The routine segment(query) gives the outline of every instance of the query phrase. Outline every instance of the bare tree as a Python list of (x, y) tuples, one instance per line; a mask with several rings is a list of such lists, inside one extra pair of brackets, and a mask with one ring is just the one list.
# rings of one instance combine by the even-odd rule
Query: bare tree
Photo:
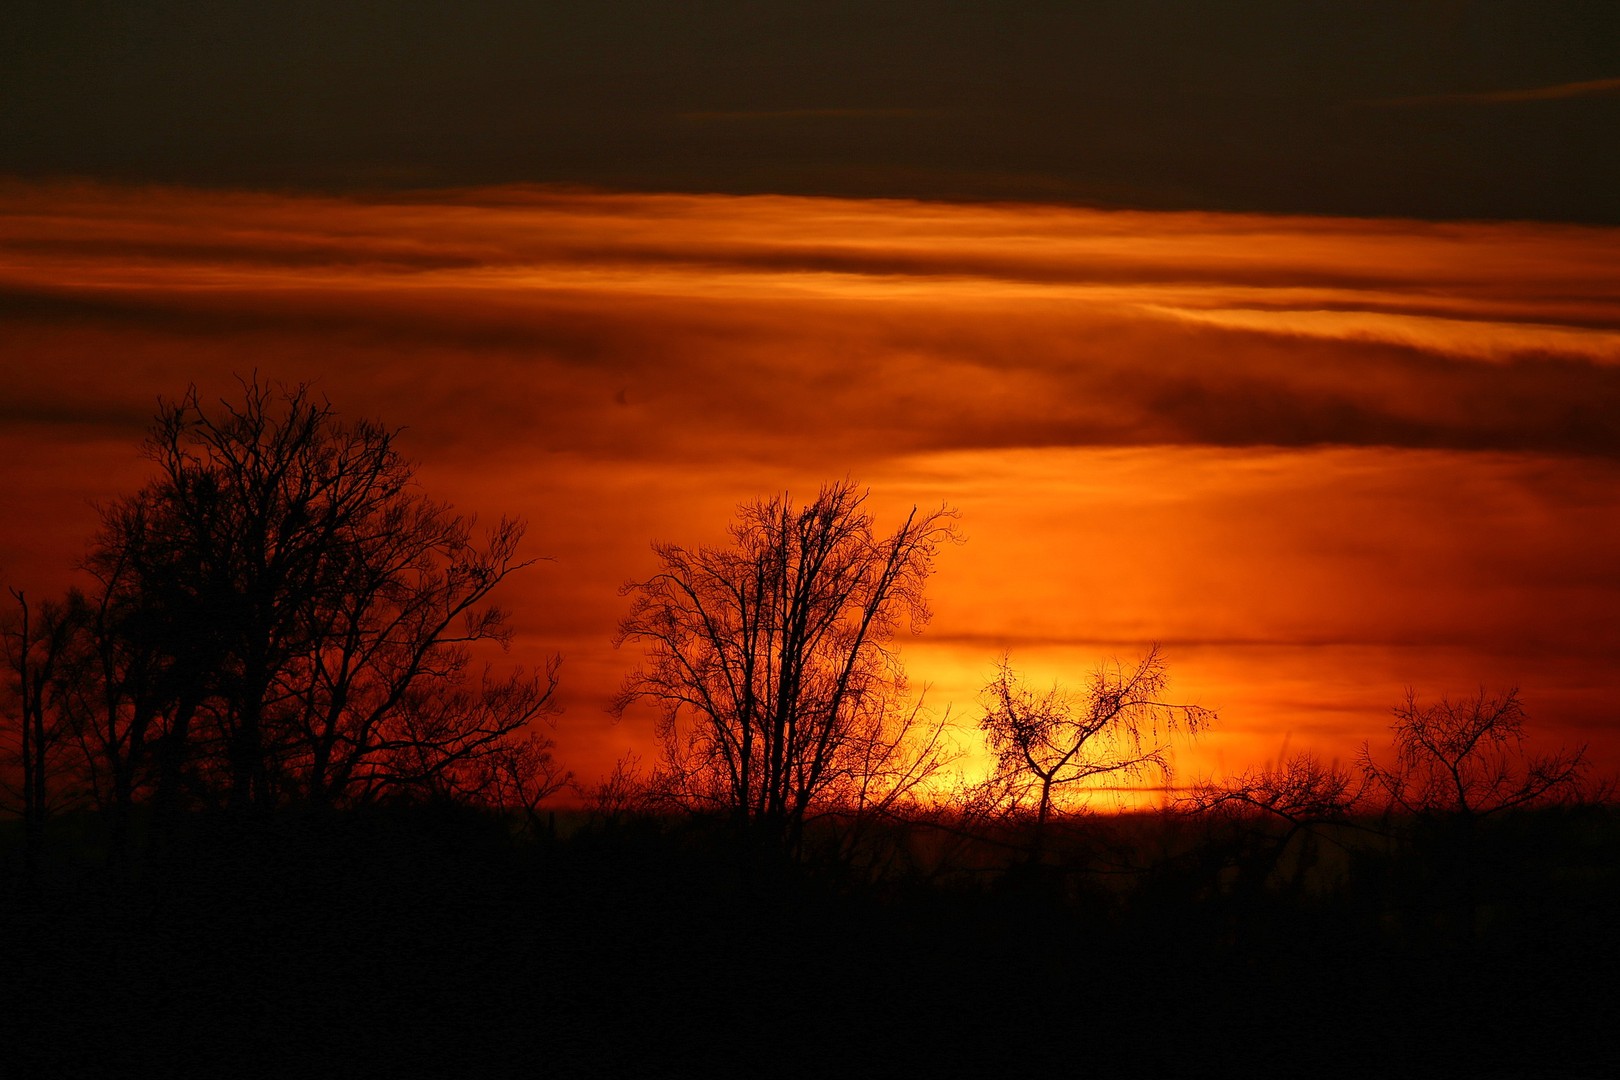
[(742, 505), (729, 548), (654, 546), (663, 570), (650, 579), (625, 586), (633, 602), (616, 641), (644, 641), (648, 659), (627, 678), (615, 707), (621, 716), (630, 703), (643, 698), (660, 706), (664, 782), (686, 804), (723, 808), (756, 831), (796, 849), (807, 812), (819, 803), (913, 786), (939, 746), (938, 730), (918, 741), (918, 713), (904, 706), (904, 671), (891, 643), (904, 623), (915, 632), (929, 617), (922, 590), (941, 545), (956, 540), (951, 509), (912, 512), (894, 533), (880, 535), (864, 505), (868, 494), (847, 481), (823, 487), (810, 505), (797, 509), (786, 495)]
[(1213, 712), (1195, 705), (1170, 703), (1161, 699), (1169, 681), (1163, 657), (1156, 644), (1133, 668), (1115, 663), (1097, 668), (1082, 693), (1073, 693), (1056, 684), (1045, 692), (1031, 691), (1004, 657), (992, 682), (982, 692), (983, 715), (979, 724), (998, 763), (997, 778), (1017, 799), (1032, 798), (1036, 806), (1032, 858), (1040, 858), (1048, 822), (1059, 794), (1103, 780), (1115, 783), (1134, 782), (1150, 777), (1165, 782), (1171, 775), (1169, 739), (1177, 733), (1194, 734), (1216, 720)]
[(549, 811), (542, 817), (541, 806), (559, 792), (573, 786), (573, 774), (558, 763), (549, 739), (532, 732), (521, 739), (506, 738), (493, 743), (483, 753), (456, 762), (444, 787), (447, 794), (484, 803), (510, 816), (518, 829), (532, 837), (554, 834), (554, 815)]
[[(114, 851), (121, 850), (135, 794), (148, 777), (151, 747), (161, 745), (169, 700), (157, 649), (141, 626), (121, 624), (127, 613), (119, 610), (113, 592), (105, 589), (91, 596), (74, 587), (63, 601), (49, 601), (40, 611), (50, 630), (42, 637), (37, 625), (29, 642), (28, 604), (17, 594), (23, 619), (12, 637), (18, 648), (9, 658), (18, 674), (18, 687), (33, 719), (22, 741), (37, 753), (47, 740), (52, 746), (58, 798), (89, 799), (103, 811)], [(15, 667), (24, 655), (36, 657), (35, 669), (26, 673)], [(46, 771), (36, 766), (30, 771), (37, 786)], [(36, 788), (29, 803), (40, 804), (45, 792)]]
[(1418, 857), (1411, 861), (1412, 887), (1406, 895), (1417, 920), (1442, 928), (1461, 942), (1471, 942), (1490, 925), (1493, 897), (1500, 897), (1512, 883), (1500, 873), (1502, 845), (1510, 842), (1512, 830), (1494, 827), (1511, 811), (1580, 797), (1587, 766), (1585, 747), (1532, 756), (1525, 747), (1527, 717), (1514, 688), (1495, 695), (1482, 688), (1472, 697), (1421, 705), (1414, 690), (1394, 709), (1392, 758), (1381, 762), (1364, 743), (1358, 758), (1370, 788), (1385, 799), (1385, 830), (1412, 846)]
[(1316, 754), (1296, 753), (1275, 767), (1248, 770), (1223, 782), (1199, 784), (1184, 805), (1197, 812), (1223, 811), (1241, 814), (1258, 814), (1301, 828), (1320, 822), (1344, 819), (1359, 800), (1363, 790), (1348, 769), (1336, 763), (1324, 763)]
[(465, 783), (482, 759), (522, 737), (530, 722), (549, 713), (556, 666), (498, 677), (476, 655), (510, 640), (506, 612), (489, 602), (493, 589), (527, 563), (517, 557), (523, 524), (504, 519), (476, 544), (473, 522), (415, 491), (415, 468), (394, 447), (396, 433), (370, 421), (347, 424), (303, 386), (288, 386), (244, 382), (242, 401), (206, 410), (194, 390), (161, 408), (144, 448), (159, 472), (141, 491), (108, 507), (86, 563), (102, 588), (96, 603), (104, 701), (94, 747), (122, 792), (130, 789), (140, 750), (155, 743), (159, 794), (187, 783), (237, 808), (297, 799), (324, 805), (405, 787), (425, 789)]
[(925, 707), (926, 690), (908, 703), (895, 695), (885, 702), (890, 715), (854, 737), (819, 801), (826, 810), (817, 816), (817, 858), (837, 865), (846, 873), (875, 879), (902, 852), (885, 838), (899, 824), (901, 834), (909, 832), (911, 823), (930, 813), (938, 793), (934, 786), (948, 767), (960, 757), (959, 745), (951, 736), (950, 710), (936, 714)]
[(59, 712), (59, 675), (74, 636), (74, 621), (67, 606), (50, 600), (34, 608), (23, 591), (12, 587), (11, 594), (16, 603), (15, 615), (0, 623), (0, 641), (4, 648), (4, 661), (12, 676), (9, 686), (9, 726), (15, 726), (15, 754), (20, 770), (20, 809), (24, 827), (26, 867), (31, 880), (43, 850), (45, 822), (52, 806), (51, 777), (60, 771), (60, 753), (64, 739)]
[(613, 827), (627, 821), (651, 815), (658, 810), (659, 795), (641, 769), (641, 756), (633, 752), (627, 752), (615, 761), (613, 769), (586, 792), (591, 818), (594, 824)]
[(172, 602), (173, 583), (158, 571), (165, 559), (151, 549), (159, 536), (150, 526), (153, 508), (133, 498), (104, 509), (103, 524), (81, 565), (93, 581), (89, 590), (70, 589), (64, 609), (71, 627), (67, 651), (57, 669), (55, 700), (65, 732), (78, 752), (76, 771), (81, 785), (102, 811), (114, 857), (121, 853), (135, 800), (142, 794), (154, 794), (159, 810), (169, 810), (182, 802), (183, 770), (191, 745), (191, 720), (216, 685), (219, 636), (194, 620), (197, 612), (187, 604)]
[[(1286, 853), (1295, 851), (1293, 886), (1301, 886), (1315, 859), (1318, 837), (1333, 837), (1334, 830), (1351, 823), (1353, 811), (1361, 801), (1367, 783), (1338, 762), (1327, 763), (1313, 753), (1295, 753), (1274, 766), (1248, 770), (1223, 781), (1200, 783), (1177, 807), (1181, 812), (1196, 814), (1211, 824), (1210, 851), (1235, 870), (1237, 889), (1251, 894), (1275, 877)], [(1217, 829), (1227, 832), (1220, 842), (1214, 842)]]
[(1368, 781), (1386, 796), (1391, 808), (1418, 815), (1454, 814), (1462, 818), (1476, 818), (1576, 794), (1587, 768), (1586, 747), (1533, 756), (1524, 749), (1526, 716), (1515, 687), (1494, 696), (1481, 688), (1475, 696), (1455, 702), (1445, 697), (1435, 704), (1421, 707), (1415, 691), (1408, 690), (1405, 701), (1394, 709), (1393, 762), (1379, 763), (1365, 742), (1359, 754), (1359, 764)]

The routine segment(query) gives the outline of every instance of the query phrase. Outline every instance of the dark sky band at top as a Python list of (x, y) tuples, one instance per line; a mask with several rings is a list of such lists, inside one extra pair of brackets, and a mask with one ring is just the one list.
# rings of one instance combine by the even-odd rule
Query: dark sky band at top
[(1022, 0), (670, 4), (641, 0), (589, 4), (487, 0), (453, 7), (418, 1), (377, 8), (319, 3), (83, 5), (17, 0), (0, 13), (0, 173), (288, 189), (361, 190), (556, 182), (624, 190), (1017, 200), (1103, 206), (1463, 219), (1525, 219), (1620, 224), (1620, 7), (1603, 0), (1428, 0), (1343, 4)]

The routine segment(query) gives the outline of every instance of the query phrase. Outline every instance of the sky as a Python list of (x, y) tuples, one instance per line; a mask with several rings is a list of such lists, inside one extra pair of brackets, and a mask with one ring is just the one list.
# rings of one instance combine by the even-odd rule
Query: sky
[(509, 583), (517, 662), (563, 655), (558, 753), (588, 782), (626, 751), (651, 755), (651, 717), (604, 710), (636, 656), (610, 644), (627, 604), (618, 587), (652, 570), (651, 542), (718, 543), (739, 502), (848, 477), (868, 486), (880, 527), (916, 504), (955, 506), (966, 542), (945, 552), (928, 590), (935, 617), (903, 650), (913, 684), (971, 728), (979, 689), (1003, 652), (1035, 681), (1079, 684), (1096, 664), (1162, 644), (1176, 695), (1219, 711), (1217, 728), (1178, 756), (1183, 778), (1237, 771), (1303, 748), (1347, 762), (1364, 739), (1378, 746), (1407, 687), (1427, 698), (1518, 686), (1540, 745), (1587, 743), (1609, 771), (1620, 765), (1620, 504), (1620, 6), (1605, 3), (1199, 4), (521, 4), (328, 6), (31, 4), (0, 14), (0, 581), (41, 593), (66, 586), (101, 503), (137, 488), (147, 472), (137, 447), (159, 397), (231, 395), (238, 374), (313, 384), (344, 414), (398, 425), (426, 492), (484, 517), (525, 516), (536, 564)]
[(1037, 200), (1138, 207), (1394, 216), (1620, 221), (1620, 7), (1608, 0), (893, 0), (686, 0), (493, 0), (285, 1), (195, 0), (9, 0), (0, 13), (0, 169), (29, 176), (81, 175), (190, 184), (342, 190), (564, 181), (620, 190)]

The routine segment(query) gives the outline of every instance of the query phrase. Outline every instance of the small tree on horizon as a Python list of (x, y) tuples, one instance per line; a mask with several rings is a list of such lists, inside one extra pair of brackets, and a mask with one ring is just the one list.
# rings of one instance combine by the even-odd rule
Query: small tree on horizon
[(1006, 656), (999, 662), (994, 679), (982, 690), (980, 727), (997, 761), (997, 778), (1016, 796), (1032, 798), (1036, 805), (1031, 860), (1041, 858), (1047, 825), (1061, 793), (1099, 781), (1134, 782), (1149, 778), (1166, 783), (1171, 777), (1170, 740), (1175, 734), (1196, 735), (1216, 720), (1214, 712), (1199, 706), (1161, 700), (1169, 680), (1164, 657), (1156, 644), (1132, 667), (1116, 662), (1098, 667), (1091, 675), (1083, 692), (1072, 692), (1057, 684), (1042, 693), (1029, 688)]
[(1431, 705), (1421, 705), (1416, 691), (1409, 688), (1404, 701), (1393, 709), (1393, 759), (1386, 763), (1375, 759), (1367, 742), (1359, 749), (1358, 763), (1370, 786), (1383, 793), (1390, 808), (1421, 817), (1448, 814), (1466, 818), (1482, 818), (1519, 807), (1542, 803), (1577, 794), (1588, 768), (1585, 746), (1532, 756), (1525, 747), (1527, 718), (1516, 687), (1494, 695), (1482, 688), (1473, 696), (1457, 700), (1443, 698)]

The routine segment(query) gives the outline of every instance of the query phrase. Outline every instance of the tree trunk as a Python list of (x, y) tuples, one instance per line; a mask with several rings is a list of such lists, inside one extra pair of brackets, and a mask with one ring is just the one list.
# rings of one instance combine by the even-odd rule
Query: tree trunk
[(1045, 833), (1051, 805), (1052, 776), (1043, 776), (1042, 781), (1041, 794), (1032, 843), (1030, 859), (1031, 863), (1039, 863), (1044, 855)]

